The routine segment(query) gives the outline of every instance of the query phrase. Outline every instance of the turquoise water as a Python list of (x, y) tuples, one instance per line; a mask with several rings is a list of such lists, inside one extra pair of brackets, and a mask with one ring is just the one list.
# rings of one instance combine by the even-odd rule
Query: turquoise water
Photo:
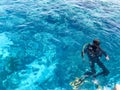
[[(113, 0), (115, 1), (107, 0), (0, 0), (0, 69), (0, 90), (72, 90), (69, 84), (75, 77), (80, 77), (85, 71), (89, 70), (89, 63), (87, 59), (85, 63), (83, 63), (80, 55), (83, 44), (90, 42), (95, 38), (99, 38), (101, 41), (101, 46), (107, 53), (110, 57), (110, 61), (106, 61), (104, 57), (100, 58), (105, 65), (110, 70), (110, 74), (105, 77), (101, 76), (97, 78), (97, 79), (102, 87), (111, 88), (111, 90), (116, 83), (120, 84), (120, 40), (120, 4), (119, 0)], [(95, 89), (91, 79), (87, 83), (83, 84), (80, 88), (80, 90), (93, 90)], [(101, 69), (96, 66), (98, 73)]]

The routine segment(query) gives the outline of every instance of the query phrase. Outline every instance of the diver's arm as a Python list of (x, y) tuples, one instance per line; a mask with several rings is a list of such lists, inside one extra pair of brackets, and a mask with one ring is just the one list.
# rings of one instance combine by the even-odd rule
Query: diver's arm
[(84, 54), (85, 54), (83, 50), (81, 53), (82, 61), (85, 61)]
[(105, 51), (101, 49), (104, 56), (105, 56), (106, 60), (110, 60), (109, 57)]
[(84, 55), (86, 52), (86, 48), (88, 44), (89, 43), (85, 44), (84, 44), (82, 49), (81, 56), (84, 61)]
[(84, 51), (81, 52), (81, 57), (84, 58)]

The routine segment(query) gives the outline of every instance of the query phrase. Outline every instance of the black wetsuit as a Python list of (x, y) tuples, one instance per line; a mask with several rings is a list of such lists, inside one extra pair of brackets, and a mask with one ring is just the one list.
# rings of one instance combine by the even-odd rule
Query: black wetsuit
[(102, 55), (107, 56), (106, 52), (99, 47), (97, 47), (91, 44), (89, 44), (85, 47), (84, 52), (87, 53), (88, 57), (90, 61), (91, 73), (94, 74), (96, 73), (95, 67), (95, 63), (103, 70), (100, 74), (99, 72), (100, 76), (101, 74), (108, 75), (109, 73), (109, 71), (100, 60), (101, 59), (99, 59)]

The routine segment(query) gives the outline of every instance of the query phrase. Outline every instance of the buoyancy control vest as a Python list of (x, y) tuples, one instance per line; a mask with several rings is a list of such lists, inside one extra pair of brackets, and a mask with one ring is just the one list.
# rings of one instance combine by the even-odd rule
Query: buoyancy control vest
[(97, 47), (91, 44), (88, 44), (86, 50), (87, 48), (87, 53), (90, 58), (97, 58), (102, 56), (102, 51), (100, 47)]

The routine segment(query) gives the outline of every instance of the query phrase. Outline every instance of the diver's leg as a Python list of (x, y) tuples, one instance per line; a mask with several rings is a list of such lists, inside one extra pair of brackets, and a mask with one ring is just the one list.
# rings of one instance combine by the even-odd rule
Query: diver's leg
[(98, 59), (97, 61), (97, 65), (101, 68), (102, 68), (103, 72), (104, 75), (108, 75), (109, 74), (109, 70), (105, 67), (103, 63)]
[(95, 61), (94, 63), (91, 59), (90, 64), (92, 74), (95, 74), (96, 73), (95, 66)]

